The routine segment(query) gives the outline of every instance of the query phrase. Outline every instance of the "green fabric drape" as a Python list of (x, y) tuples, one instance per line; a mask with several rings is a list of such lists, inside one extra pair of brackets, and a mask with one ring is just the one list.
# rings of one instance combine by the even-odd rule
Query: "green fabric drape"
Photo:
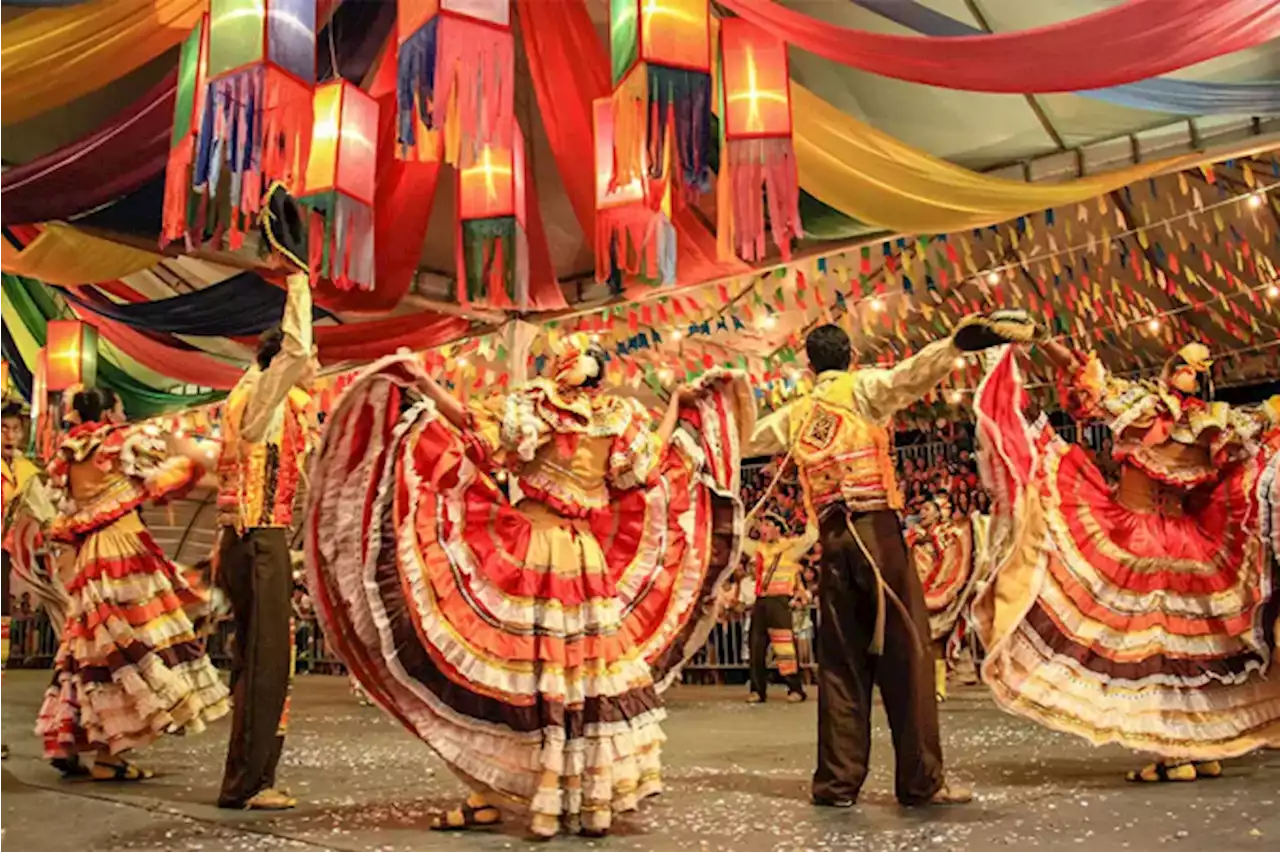
[[(179, 394), (159, 389), (140, 381), (111, 360), (100, 358), (97, 376), (101, 385), (112, 389), (119, 395), (130, 418), (141, 419), (213, 402), (225, 396), (223, 392), (213, 391), (197, 394)], [(31, 344), (38, 348), (45, 345), (48, 320), (64, 316), (58, 301), (41, 283), (9, 274), (3, 274), (3, 311), (5, 324), (20, 323), (26, 335), (14, 335), (20, 349), (25, 338), (30, 338)], [(34, 351), (21, 351), (28, 368), (34, 370)]]

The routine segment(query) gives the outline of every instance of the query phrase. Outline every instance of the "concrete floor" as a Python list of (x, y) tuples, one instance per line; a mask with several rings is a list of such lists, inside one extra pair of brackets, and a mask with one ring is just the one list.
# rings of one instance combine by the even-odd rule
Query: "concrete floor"
[(1033, 849), (1040, 850), (1280, 850), (1280, 752), (1263, 753), (1232, 762), (1224, 779), (1193, 784), (1137, 787), (1121, 780), (1136, 758), (1120, 749), (1096, 749), (1000, 713), (978, 687), (962, 690), (942, 708), (945, 749), (954, 779), (977, 788), (977, 801), (968, 807), (905, 811), (892, 801), (891, 750), (883, 717), (875, 722), (875, 764), (859, 807), (848, 812), (816, 810), (806, 802), (815, 735), (815, 704), (746, 706), (740, 687), (680, 687), (669, 694), (666, 794), (623, 820), (606, 840), (566, 838), (535, 846), (527, 841), (517, 819), (498, 830), (462, 835), (433, 834), (426, 829), (431, 813), (454, 802), (464, 791), (430, 752), (376, 709), (359, 706), (342, 678), (300, 677), (293, 700), (293, 724), (282, 768), (282, 783), (303, 800), (298, 811), (276, 815), (218, 811), (213, 806), (229, 724), (224, 720), (197, 738), (168, 738), (146, 752), (144, 763), (161, 774), (140, 786), (63, 782), (39, 757), (39, 744), (30, 732), (47, 673), (14, 671), (5, 673), (2, 728), (13, 755), (3, 766), (2, 841), (20, 852), (79, 852), (305, 850), (505, 850), (527, 848), (637, 850), (903, 850)]

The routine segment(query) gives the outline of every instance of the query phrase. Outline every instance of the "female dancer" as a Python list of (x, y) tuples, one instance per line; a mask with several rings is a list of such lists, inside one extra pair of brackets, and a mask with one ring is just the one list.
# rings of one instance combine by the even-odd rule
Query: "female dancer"
[(546, 838), (563, 829), (597, 836), (609, 830), (613, 814), (634, 809), (640, 799), (660, 791), (661, 690), (675, 677), (679, 666), (704, 643), (715, 616), (716, 589), (738, 558), (742, 520), (738, 478), (740, 433), (750, 425), (752, 402), (744, 381), (726, 374), (705, 377), (698, 392), (676, 392), (656, 433), (640, 403), (601, 390), (605, 356), (600, 347), (576, 335), (555, 363), (553, 379), (537, 379), (486, 405), (465, 406), (447, 393), (407, 355), (371, 367), (337, 402), (312, 471), (307, 538), (309, 582), (327, 637), (372, 700), (421, 738), (475, 791), (462, 807), (441, 815), (433, 827), (446, 830), (497, 824), (502, 804), (530, 811), (532, 834)]
[(94, 780), (139, 781), (153, 774), (127, 761), (123, 753), (149, 745), (163, 733), (196, 732), (228, 711), (227, 692), (195, 635), (184, 607), (198, 608), (204, 602), (187, 585), (144, 527), (137, 510), (145, 502), (171, 498), (200, 479), (201, 469), (187, 458), (165, 459), (163, 442), (142, 427), (125, 426), (119, 401), (111, 390), (89, 389), (72, 395), (71, 428), (50, 468), (51, 481), (63, 499), (49, 533), (76, 544), (75, 574), (68, 586), (70, 609), (56, 658), (54, 678), (41, 707), (36, 731), (44, 740), (45, 755), (66, 774), (81, 774), (80, 754), (92, 753), (93, 763), (86, 768)]
[(1280, 677), (1264, 677), (1272, 652), (1266, 623), (1273, 593), (1272, 570), (1259, 531), (1257, 420), (1239, 410), (1201, 398), (1210, 364), (1205, 346), (1190, 344), (1169, 361), (1158, 381), (1127, 381), (1106, 373), (1094, 354), (1082, 359), (1055, 342), (1044, 349), (1063, 374), (1067, 404), (1075, 416), (1107, 422), (1116, 439), (1113, 455), (1122, 467), (1114, 493), (1084, 450), (1057, 437), (1044, 418), (1029, 424), (1021, 412), (1024, 395), (1011, 353), (1007, 353), (981, 387), (977, 404), (986, 484), (996, 497), (994, 524), (1004, 542), (993, 577), (975, 604), (975, 616), (987, 656), (981, 673), (1002, 706), (1054, 728), (1079, 735), (1096, 744), (1114, 742), (1159, 756), (1158, 761), (1128, 774), (1134, 782), (1189, 781), (1221, 774), (1220, 760), (1246, 753), (1280, 738)]

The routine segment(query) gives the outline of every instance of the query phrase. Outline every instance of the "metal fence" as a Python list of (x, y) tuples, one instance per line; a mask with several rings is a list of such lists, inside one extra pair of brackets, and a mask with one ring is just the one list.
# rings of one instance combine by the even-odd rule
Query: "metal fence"
[[(745, 681), (749, 666), (749, 614), (734, 613), (715, 625), (704, 648), (695, 654), (685, 669), (685, 682), (716, 683)], [(11, 648), (6, 668), (50, 669), (57, 652), (58, 639), (46, 614), (41, 610), (34, 613), (13, 616), (10, 626)], [(295, 672), (300, 673), (345, 674), (345, 667), (329, 648), (323, 632), (314, 617), (294, 620), (296, 652)], [(796, 618), (796, 645), (799, 662), (804, 671), (815, 667), (812, 639), (817, 620), (817, 610), (811, 608), (808, 619)], [(215, 665), (225, 668), (230, 665), (234, 628), (232, 622), (222, 622), (207, 638), (207, 650)], [(771, 657), (766, 664), (771, 669), (775, 668)]]

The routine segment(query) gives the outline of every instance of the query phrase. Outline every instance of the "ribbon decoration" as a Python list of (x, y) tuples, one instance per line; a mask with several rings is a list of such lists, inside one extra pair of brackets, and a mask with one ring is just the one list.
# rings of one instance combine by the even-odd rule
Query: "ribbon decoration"
[[(1184, 115), (1235, 115), (1256, 116), (1280, 114), (1280, 80), (1238, 83), (1158, 78), (1105, 89), (1083, 90), (1075, 93), (1081, 96), (1126, 107)], [(854, 4), (919, 33), (933, 37), (985, 36), (989, 33), (942, 14), (914, 0), (849, 0)]]
[(1280, 36), (1280, 5), (1270, 0), (1132, 0), (1093, 14), (1049, 26), (1011, 33), (941, 39), (881, 34), (827, 24), (768, 0), (721, 0), (724, 7), (791, 44), (835, 62), (880, 75), (952, 89), (1014, 94), (1064, 92), (1109, 87), (1141, 80), (1259, 44)]
[(0, 83), (0, 121), (7, 126), (68, 103), (144, 65), (179, 44), (201, 16), (207, 4), (202, 0), (94, 0), (79, 5), (36, 10), (5, 23), (1, 29), (0, 59), (5, 72)]

